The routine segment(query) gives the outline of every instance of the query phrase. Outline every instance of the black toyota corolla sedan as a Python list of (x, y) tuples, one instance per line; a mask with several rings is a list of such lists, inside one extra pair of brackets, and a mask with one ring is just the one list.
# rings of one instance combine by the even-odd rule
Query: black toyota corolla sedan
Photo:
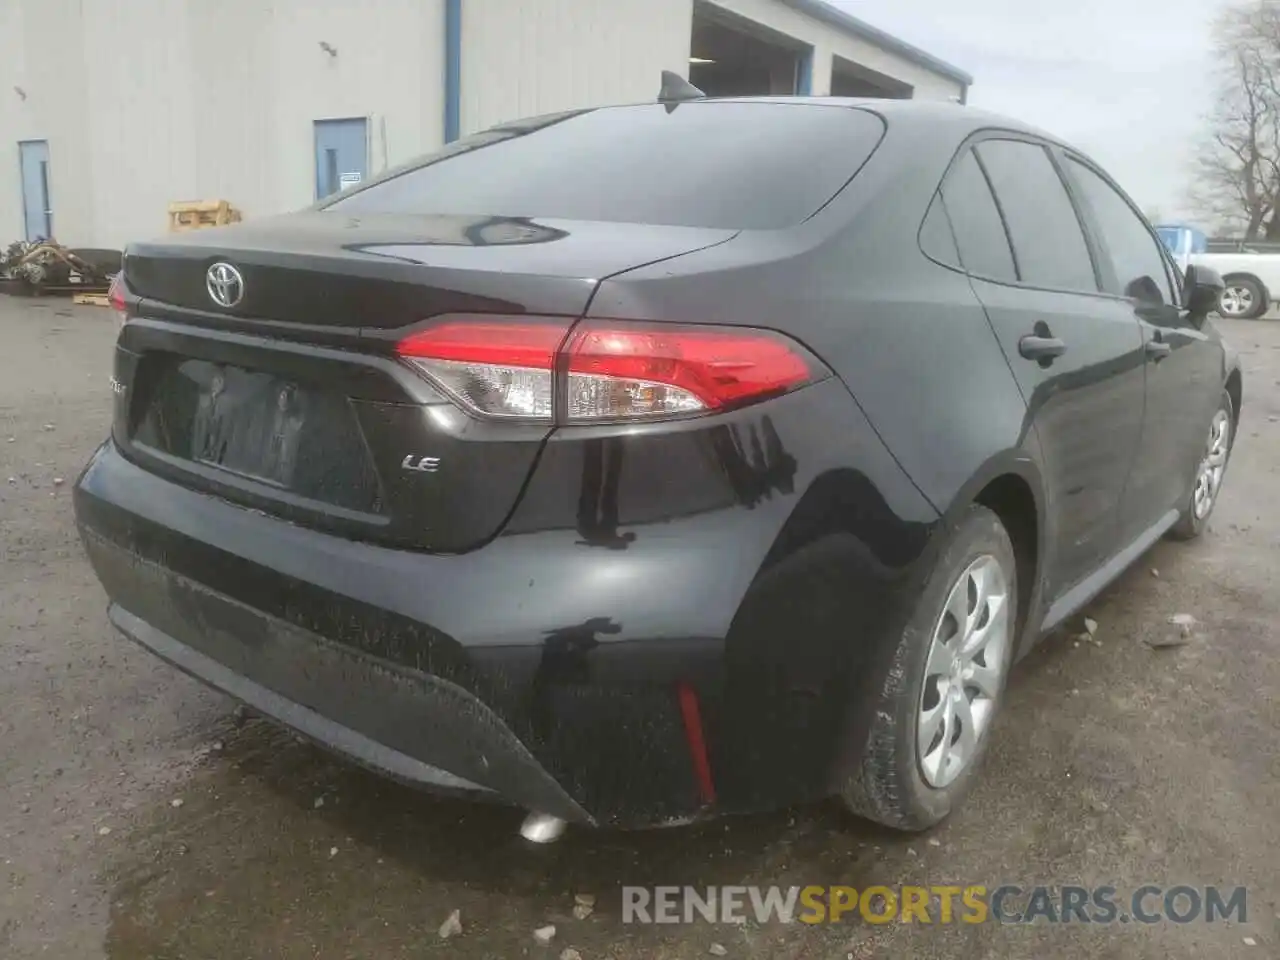
[(1091, 159), (1046, 134), (963, 106), (911, 102), (776, 98), (668, 102), (579, 111), (504, 125), (465, 139), (302, 212), (130, 246), (113, 297), (125, 317), (114, 358), (114, 427), (75, 485), (77, 523), (119, 630), (170, 663), (323, 745), (410, 784), (501, 800), (525, 809), (549, 834), (566, 823), (641, 826), (837, 797), (863, 816), (903, 829), (923, 829), (945, 817), (972, 783), (993, 728), (1011, 662), (1076, 611), (1165, 533), (1188, 539), (1203, 530), (1220, 489), (1241, 404), (1241, 372), (1208, 317), (1222, 284), (1204, 269), (1181, 275), (1132, 201)]

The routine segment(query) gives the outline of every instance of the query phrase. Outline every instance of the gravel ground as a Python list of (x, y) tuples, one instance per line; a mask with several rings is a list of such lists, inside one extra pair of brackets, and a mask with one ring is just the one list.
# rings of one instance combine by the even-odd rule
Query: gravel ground
[[(1245, 414), (1223, 498), (1208, 534), (1194, 546), (1160, 543), (1091, 607), (1100, 646), (1053, 637), (1017, 669), (982, 782), (961, 811), (927, 838), (890, 835), (826, 807), (641, 834), (574, 832), (552, 848), (527, 849), (516, 840), (517, 813), (426, 798), (330, 759), (258, 720), (240, 721), (231, 703), (184, 678), (112, 633), (104, 617), (104, 597), (80, 551), (70, 512), (69, 484), (108, 426), (108, 373), (114, 326), (105, 309), (0, 298), (0, 745), (0, 957), (86, 958), (557, 957), (570, 946), (586, 959), (707, 957), (714, 942), (730, 957), (861, 958), (876, 956), (1204, 958), (1280, 956), (1280, 512), (1280, 322), (1225, 323), (1245, 365)], [(1248, 886), (1248, 920), (1218, 924), (969, 926), (775, 924), (644, 926), (621, 924), (621, 884), (912, 884), (1108, 883), (1126, 891), (1143, 883)], [(1200, 623), (1189, 645), (1157, 652), (1143, 642), (1165, 636), (1173, 613), (1191, 613)], [(436, 929), (458, 908), (464, 933), (441, 943)], [(572, 917), (575, 893), (598, 898), (589, 918)], [(549, 947), (536, 944), (531, 932), (549, 922), (558, 930)]]

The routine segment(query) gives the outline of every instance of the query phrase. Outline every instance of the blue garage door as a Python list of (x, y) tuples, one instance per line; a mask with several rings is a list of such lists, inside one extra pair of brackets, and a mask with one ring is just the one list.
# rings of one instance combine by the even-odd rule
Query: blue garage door
[(367, 121), (363, 118), (315, 121), (316, 171), (316, 197), (321, 199), (357, 184), (367, 178)]
[(47, 141), (24, 141), (19, 143), (21, 181), (26, 239), (32, 241), (52, 238), (52, 212), (49, 183), (49, 150)]

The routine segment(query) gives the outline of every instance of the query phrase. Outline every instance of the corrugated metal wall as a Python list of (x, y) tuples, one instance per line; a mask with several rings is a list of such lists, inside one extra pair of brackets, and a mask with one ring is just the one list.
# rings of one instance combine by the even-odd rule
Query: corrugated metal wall
[[(440, 146), (444, 127), (444, 0), (184, 0), (0, 0), (0, 244), (23, 235), (17, 142), (28, 138), (49, 140), (55, 235), (70, 245), (116, 246), (165, 231), (167, 204), (176, 199), (227, 198), (249, 217), (295, 209), (314, 200), (314, 120), (370, 116), (370, 173)], [(521, 116), (603, 103), (645, 101), (655, 97), (661, 69), (687, 72), (694, 0), (462, 0), (461, 133)], [(715, 4), (813, 46), (812, 93), (828, 93), (833, 53), (912, 84), (917, 97), (952, 97), (959, 85), (906, 59), (836, 30), (776, 0), (714, 0)]]
[(601, 104), (647, 101), (657, 97), (661, 69), (687, 72), (693, 0), (540, 0), (535, 4), (520, 0), (473, 0), (464, 3), (461, 119), (463, 134), (519, 117)]
[[(49, 139), (56, 237), (69, 244), (121, 247), (131, 239), (164, 233), (171, 200), (226, 198), (250, 216), (299, 208), (314, 201), (314, 120), (370, 116), (372, 172), (439, 146), (443, 137), (443, 0), (368, 0), (359, 6), (341, 0), (0, 0), (0, 244), (23, 235), (16, 144), (19, 139)], [(322, 41), (338, 51), (335, 57), (320, 47)], [(27, 93), (26, 101), (13, 92), (15, 85)]]
[(26, 76), (25, 57), (27, 47), (25, 37), (25, 21), (22, 9), (14, 0), (0, 0), (0, 246), (23, 236), (22, 201), (18, 159), (19, 155), (18, 141), (44, 135), (33, 130), (20, 95), (13, 89)]
[(164, 232), (168, 202), (188, 197), (197, 189), (197, 118), (193, 99), (202, 82), (187, 44), (187, 5), (169, 0), (83, 0), (82, 39), (87, 76), (92, 80), (81, 92), (91, 101), (86, 126), (73, 137), (77, 144), (75, 152), (59, 151), (55, 143), (51, 162), (57, 182), (82, 181), (92, 184), (92, 198), (81, 208), (69, 210), (63, 197), (54, 193), (55, 216), (64, 224), (54, 234), (65, 243), (84, 244), (86, 234), (70, 227), (83, 218), (93, 246), (120, 247), (126, 240)]
[(959, 84), (897, 54), (884, 50), (870, 42), (837, 30), (775, 0), (712, 0), (713, 5), (740, 15), (812, 46), (814, 51), (810, 93), (824, 97), (831, 92), (832, 55), (836, 55), (912, 85), (916, 99), (950, 99), (962, 93)]
[(0, 245), (23, 237), (22, 200), (19, 173), (19, 140), (48, 140), (50, 153), (50, 192), (53, 203), (55, 233), (66, 231), (85, 237), (93, 236), (93, 184), (85, 179), (65, 175), (64, 169), (85, 169), (89, 125), (87, 66), (81, 35), (75, 28), (80, 16), (81, 0), (40, 0), (35, 3), (0, 0), (0, 221)]

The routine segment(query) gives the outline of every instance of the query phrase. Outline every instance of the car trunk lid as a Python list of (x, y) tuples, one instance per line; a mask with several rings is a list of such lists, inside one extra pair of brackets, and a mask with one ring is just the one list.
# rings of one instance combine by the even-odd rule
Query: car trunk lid
[[(496, 534), (514, 507), (549, 431), (548, 425), (474, 420), (394, 354), (397, 341), (440, 316), (545, 315), (577, 319), (603, 277), (730, 239), (736, 231), (489, 217), (361, 216), (308, 212), (131, 247), (126, 256), (125, 281), (138, 303), (118, 342), (115, 376), (117, 395), (116, 440), (130, 457), (169, 478), (262, 511), (349, 536), (437, 552), (472, 550)], [(234, 268), (240, 296), (225, 307), (215, 301), (208, 274), (217, 263)]]
[[(580, 316), (600, 278), (725, 241), (736, 230), (521, 218), (377, 214), (348, 216), (335, 211), (308, 211), (131, 246), (127, 256), (127, 275), (132, 291), (158, 308), (177, 307), (224, 317), (218, 326), (238, 326), (254, 321), (372, 333), (400, 328), (441, 313), (541, 313)], [(219, 262), (232, 266), (243, 278), (242, 298), (229, 308), (214, 302), (208, 284), (208, 269)]]

